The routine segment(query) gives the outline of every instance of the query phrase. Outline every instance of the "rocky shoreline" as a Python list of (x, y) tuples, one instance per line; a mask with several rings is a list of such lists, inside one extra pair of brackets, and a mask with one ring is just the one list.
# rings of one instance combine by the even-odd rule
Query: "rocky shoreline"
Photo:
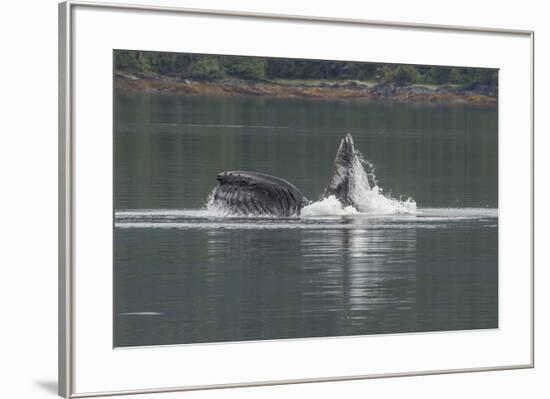
[(482, 86), (466, 89), (450, 85), (408, 85), (401, 86), (376, 82), (344, 81), (251, 81), (236, 79), (226, 79), (218, 81), (212, 81), (194, 80), (150, 74), (132, 74), (116, 72), (114, 82), (116, 90), (131, 92), (166, 93), (188, 96), (241, 96), (245, 95), (254, 96), (268, 96), (280, 98), (298, 98), (344, 100), (360, 100), (370, 102), (385, 102), (408, 103), (418, 102), (429, 103), (440, 103), (497, 104), (497, 93), (490, 89)]

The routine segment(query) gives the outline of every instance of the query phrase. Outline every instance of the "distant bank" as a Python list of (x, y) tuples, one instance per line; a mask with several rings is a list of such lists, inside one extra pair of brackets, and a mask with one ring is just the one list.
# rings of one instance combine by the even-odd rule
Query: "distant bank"
[(497, 93), (490, 88), (482, 85), (465, 89), (455, 85), (423, 85), (419, 84), (407, 85), (388, 84), (372, 81), (368, 82), (353, 80), (296, 80), (284, 79), (268, 81), (252, 81), (232, 78), (215, 81), (185, 79), (154, 74), (116, 72), (114, 81), (115, 89), (122, 91), (136, 91), (150, 93), (167, 93), (185, 96), (203, 95), (212, 96), (268, 96), (282, 98), (336, 99), (346, 100), (353, 99), (374, 102), (386, 102), (409, 103), (417, 102), (432, 103), (444, 103), (497, 104)]

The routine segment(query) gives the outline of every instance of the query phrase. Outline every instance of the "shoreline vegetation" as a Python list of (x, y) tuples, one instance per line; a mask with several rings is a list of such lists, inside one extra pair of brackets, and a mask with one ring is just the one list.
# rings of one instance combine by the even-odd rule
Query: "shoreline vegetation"
[(418, 66), (331, 61), (319, 61), (249, 57), (162, 53), (116, 50), (114, 84), (117, 90), (130, 92), (165, 93), (186, 96), (265, 96), (280, 98), (298, 98), (409, 103), (417, 102), (444, 103), (495, 104), (498, 98), (497, 70), (491, 69)]

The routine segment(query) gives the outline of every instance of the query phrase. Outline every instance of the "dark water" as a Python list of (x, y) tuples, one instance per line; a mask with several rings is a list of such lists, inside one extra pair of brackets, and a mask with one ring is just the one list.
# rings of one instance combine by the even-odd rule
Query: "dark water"
[[(195, 98), (119, 94), (115, 99), (115, 292), (115, 346), (128, 346), (470, 329), (498, 327), (497, 128), (497, 108), (460, 105), (395, 105), (256, 98)], [(215, 184), (215, 174), (224, 170), (254, 170), (290, 179), (309, 199), (316, 199), (326, 185), (338, 143), (344, 133), (352, 133), (357, 147), (375, 166), (376, 175), (385, 192), (414, 198), (419, 208), (415, 214), (321, 216), (298, 219), (225, 218), (201, 209)]]

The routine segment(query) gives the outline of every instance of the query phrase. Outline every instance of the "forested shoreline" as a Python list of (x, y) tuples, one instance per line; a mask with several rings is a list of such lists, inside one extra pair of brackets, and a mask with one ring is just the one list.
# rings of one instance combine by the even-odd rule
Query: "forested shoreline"
[(367, 100), (404, 101), (495, 103), (498, 95), (498, 73), (497, 69), (425, 66), (314, 60), (207, 55), (116, 50), (114, 54), (115, 86), (122, 90), (144, 90), (150, 92), (169, 92), (185, 95), (269, 95), (278, 97), (345, 98), (359, 98)]

